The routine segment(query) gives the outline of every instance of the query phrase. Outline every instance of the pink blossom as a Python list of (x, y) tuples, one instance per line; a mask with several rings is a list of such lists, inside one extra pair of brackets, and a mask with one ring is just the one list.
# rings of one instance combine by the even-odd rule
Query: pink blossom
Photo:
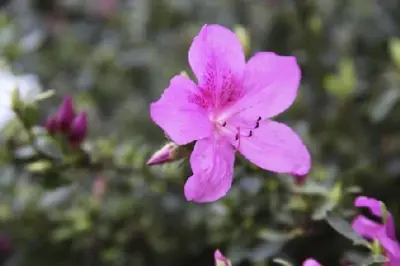
[(83, 111), (74, 118), (71, 124), (68, 139), (70, 143), (71, 144), (76, 146), (82, 143), (82, 141), (86, 138), (88, 125), (87, 119), (87, 115), (85, 111)]
[(303, 262), (303, 266), (322, 266), (320, 263), (315, 260), (311, 258), (307, 259), (307, 260)]
[(59, 128), (58, 118), (57, 114), (52, 114), (54, 115), (50, 115), (45, 122), (45, 126), (47, 130), (50, 135), (55, 135), (57, 132)]
[(231, 262), (218, 250), (216, 250), (214, 254), (215, 266), (231, 266)]
[(384, 219), (382, 224), (371, 220), (366, 217), (362, 215), (357, 216), (354, 220), (352, 226), (354, 231), (362, 236), (371, 239), (377, 239), (385, 251), (385, 254), (389, 260), (384, 266), (396, 266), (400, 265), (400, 246), (396, 238), (395, 231), (394, 220), (391, 213), (387, 212), (385, 218), (382, 212), (383, 208), (382, 209), (383, 203), (373, 198), (369, 198), (364, 196), (358, 196), (353, 204), (357, 207), (365, 207), (370, 210), (372, 214), (380, 218)]
[(298, 135), (287, 125), (269, 119), (287, 109), (295, 100), (300, 82), (301, 72), (295, 58), (291, 56), (280, 56), (272, 52), (258, 52), (247, 63), (239, 40), (233, 32), (219, 25), (205, 25), (194, 39), (189, 51), (189, 63), (197, 79), (197, 84), (183, 75), (173, 77), (159, 100), (151, 105), (151, 116), (155, 123), (161, 127), (176, 144), (182, 145), (197, 141), (190, 159), (193, 174), (186, 182), (184, 191), (187, 200), (198, 202), (210, 202), (215, 201), (226, 195), (231, 186), (235, 156), (235, 151), (238, 151), (253, 163), (264, 169), (279, 173), (286, 173), (302, 176), (310, 170), (310, 154)]
[(58, 118), (59, 128), (62, 132), (66, 133), (70, 131), (70, 128), (73, 121), (76, 116), (75, 111), (73, 105), (73, 101), (71, 97), (69, 96), (65, 96), (67, 97), (64, 97), (63, 101), (59, 108), (58, 113)]

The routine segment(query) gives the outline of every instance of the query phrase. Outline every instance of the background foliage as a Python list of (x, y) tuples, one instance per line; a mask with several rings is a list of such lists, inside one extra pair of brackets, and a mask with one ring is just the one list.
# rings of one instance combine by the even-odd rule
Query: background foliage
[[(72, 164), (62, 168), (22, 162), (27, 148), (17, 145), (27, 140), (24, 134), (3, 134), (1, 142), (0, 213), (0, 258), (3, 265), (146, 265), (213, 265), (213, 249), (220, 248), (237, 265), (272, 265), (272, 258), (281, 257), (298, 265), (307, 257), (314, 257), (327, 266), (338, 265), (343, 258), (359, 264), (367, 253), (331, 228), (329, 223), (342, 232), (346, 229), (341, 218), (350, 221), (355, 212), (351, 205), (355, 194), (361, 193), (383, 200), (396, 218), (400, 222), (400, 122), (400, 39), (400, 2), (395, 0), (279, 0), (42, 0), (3, 1), (0, 19), (0, 52), (16, 73), (36, 73), (45, 88), (55, 90), (56, 96), (40, 103), (38, 125), (42, 125), (47, 116), (57, 109), (63, 96), (72, 95), (79, 110), (88, 110), (90, 133), (85, 147), (91, 159), (80, 165)], [(228, 196), (213, 204), (197, 204), (186, 202), (183, 195), (183, 184), (190, 171), (187, 161), (149, 168), (145, 165), (147, 158), (165, 142), (163, 132), (152, 123), (148, 114), (149, 103), (158, 98), (172, 76), (188, 68), (187, 51), (193, 37), (205, 23), (217, 23), (232, 28), (241, 23), (251, 36), (250, 55), (257, 51), (266, 50), (295, 55), (302, 67), (303, 79), (299, 97), (289, 111), (277, 118), (294, 127), (303, 137), (313, 156), (313, 169), (305, 186), (296, 186), (291, 176), (279, 176), (256, 168), (240, 158), (235, 173), (235, 182)]]

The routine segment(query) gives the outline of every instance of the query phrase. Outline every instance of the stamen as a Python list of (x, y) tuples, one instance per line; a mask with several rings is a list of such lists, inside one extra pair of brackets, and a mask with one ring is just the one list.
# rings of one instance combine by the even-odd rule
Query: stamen
[(223, 121), (222, 127), (225, 127), (227, 123), (226, 120), (224, 123)]
[(259, 116), (257, 120), (257, 122), (261, 121), (262, 118)]
[(257, 129), (259, 126), (259, 121), (257, 121), (254, 129)]
[(239, 134), (237, 133), (235, 137), (236, 142), (239, 138)]
[(251, 130), (248, 135), (248, 137), (251, 137), (253, 133)]

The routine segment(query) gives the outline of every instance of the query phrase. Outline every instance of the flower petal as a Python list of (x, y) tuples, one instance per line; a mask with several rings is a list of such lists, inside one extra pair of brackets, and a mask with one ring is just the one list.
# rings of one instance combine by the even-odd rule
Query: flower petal
[(264, 169), (279, 173), (288, 173), (296, 175), (306, 175), (310, 169), (311, 163), (310, 154), (300, 138), (293, 130), (284, 124), (268, 120), (264, 120), (259, 123), (259, 127), (252, 131), (252, 135), (249, 137), (243, 137), (239, 138), (238, 149), (245, 157), (253, 163)]
[(169, 87), (164, 92), (160, 99), (156, 102), (151, 104), (150, 111), (151, 117), (155, 123), (161, 127), (169, 136), (173, 141), (179, 145), (183, 145), (199, 139), (207, 137), (212, 134), (212, 126), (207, 116), (206, 111), (190, 99), (196, 94), (197, 87), (191, 80), (182, 75), (178, 75), (171, 79)]
[(197, 141), (193, 152), (190, 159), (193, 174), (187, 181), (184, 189), (186, 200), (202, 203), (215, 201), (226, 195), (230, 188), (232, 183), (232, 179), (234, 162), (235, 157), (233, 148), (229, 142), (223, 139), (209, 138)]
[[(199, 81), (203, 80), (207, 71), (208, 71), (210, 67), (218, 67), (230, 69), (234, 74), (241, 74), (245, 67), (245, 56), (240, 41), (233, 32), (226, 28), (219, 25), (204, 25), (200, 32), (194, 39), (189, 51), (189, 63), (192, 69)], [(213, 63), (218, 64), (215, 66), (209, 65)]]
[(315, 260), (310, 258), (303, 262), (303, 266), (323, 266)]
[(384, 234), (381, 235), (377, 237), (380, 243), (383, 247), (389, 254), (389, 259), (391, 263), (391, 264), (388, 265), (400, 265), (395, 263), (397, 262), (398, 264), (400, 261), (400, 248), (399, 243), (395, 240), (391, 238)]
[(239, 98), (241, 93), (241, 85), (245, 67), (245, 56), (240, 42), (234, 33), (228, 29), (218, 25), (205, 25), (194, 39), (189, 51), (188, 59), (194, 73), (198, 80), (199, 86), (202, 90), (203, 94), (214, 107), (221, 107)]
[[(382, 207), (383, 203), (380, 201), (373, 198), (371, 198), (364, 196), (360, 196), (355, 199), (354, 206), (357, 207), (363, 207), (368, 208), (371, 212), (371, 213), (380, 218), (382, 218), (383, 214), (382, 211)], [(392, 214), (388, 212), (387, 215), (387, 221), (385, 225), (387, 233), (391, 238), (395, 238), (395, 231), (394, 220)]]
[(215, 266), (231, 266), (231, 262), (218, 250), (216, 250), (214, 254)]
[(379, 224), (361, 215), (359, 215), (353, 220), (352, 227), (354, 231), (358, 234), (363, 237), (366, 237), (372, 239), (376, 239), (381, 233), (383, 230), (385, 233), (385, 229), (384, 225)]
[(275, 116), (287, 109), (294, 101), (297, 95), (298, 89), (300, 85), (301, 75), (301, 71), (294, 56), (280, 56), (272, 52), (259, 52), (250, 59), (246, 66), (245, 71), (243, 88), (245, 95), (228, 109), (225, 113), (228, 117), (233, 115), (238, 114), (245, 120), (256, 120), (259, 116), (263, 119)]
[(355, 207), (365, 207), (369, 209), (374, 215), (378, 217), (382, 217), (381, 202), (373, 198), (371, 198), (364, 196), (360, 196), (356, 198), (354, 204)]

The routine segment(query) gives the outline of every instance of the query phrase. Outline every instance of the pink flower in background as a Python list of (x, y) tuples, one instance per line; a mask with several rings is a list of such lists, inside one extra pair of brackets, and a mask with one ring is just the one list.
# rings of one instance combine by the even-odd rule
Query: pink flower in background
[(218, 250), (216, 250), (214, 254), (215, 266), (231, 266), (231, 262)]
[(386, 213), (386, 218), (383, 217), (382, 209), (383, 203), (375, 199), (362, 196), (356, 198), (354, 205), (357, 207), (365, 207), (369, 209), (372, 214), (380, 218), (384, 219), (382, 224), (373, 221), (362, 215), (357, 216), (354, 220), (352, 226), (354, 231), (362, 236), (370, 239), (374, 239), (378, 240), (381, 245), (385, 250), (386, 255), (389, 260), (384, 266), (396, 266), (400, 265), (400, 246), (396, 238), (395, 231), (394, 220), (390, 212)]
[(315, 260), (310, 258), (308, 259), (307, 260), (303, 262), (303, 266), (323, 266)]
[(72, 123), (76, 116), (75, 110), (74, 109), (72, 97), (68, 96), (67, 96), (65, 97), (64, 97), (63, 101), (59, 108), (58, 113), (58, 121), (59, 129), (64, 133), (70, 132), (70, 128)]
[(213, 202), (226, 195), (231, 186), (233, 175), (233, 169), (236, 150), (243, 154), (248, 160), (264, 169), (279, 173), (288, 173), (300, 176), (305, 175), (310, 169), (310, 154), (298, 135), (286, 125), (269, 119), (286, 110), (295, 100), (300, 82), (301, 72), (295, 58), (291, 56), (280, 56), (271, 52), (259, 52), (246, 63), (241, 44), (233, 32), (219, 25), (205, 25), (194, 39), (189, 51), (189, 62), (198, 82), (197, 84), (183, 75), (178, 75), (172, 78), (169, 86), (158, 101), (152, 104), (150, 110), (151, 116), (155, 123), (163, 129), (176, 144), (182, 145), (197, 141), (190, 159), (193, 174), (187, 181), (184, 188), (186, 199), (198, 202)]
[(83, 111), (75, 117), (71, 124), (70, 130), (68, 138), (71, 145), (77, 146), (81, 144), (83, 142), (87, 135), (88, 122), (87, 121), (87, 115), (85, 111)]
[(98, 0), (96, 4), (97, 6), (97, 10), (100, 15), (104, 17), (109, 17), (115, 13), (117, 6), (117, 0)]
[(78, 146), (85, 140), (87, 136), (88, 126), (87, 113), (84, 111), (76, 113), (74, 106), (72, 97), (66, 96), (63, 100), (56, 113), (49, 115), (45, 122), (45, 126), (49, 134), (55, 137), (58, 135), (60, 135), (67, 139), (68, 143), (73, 146)]

